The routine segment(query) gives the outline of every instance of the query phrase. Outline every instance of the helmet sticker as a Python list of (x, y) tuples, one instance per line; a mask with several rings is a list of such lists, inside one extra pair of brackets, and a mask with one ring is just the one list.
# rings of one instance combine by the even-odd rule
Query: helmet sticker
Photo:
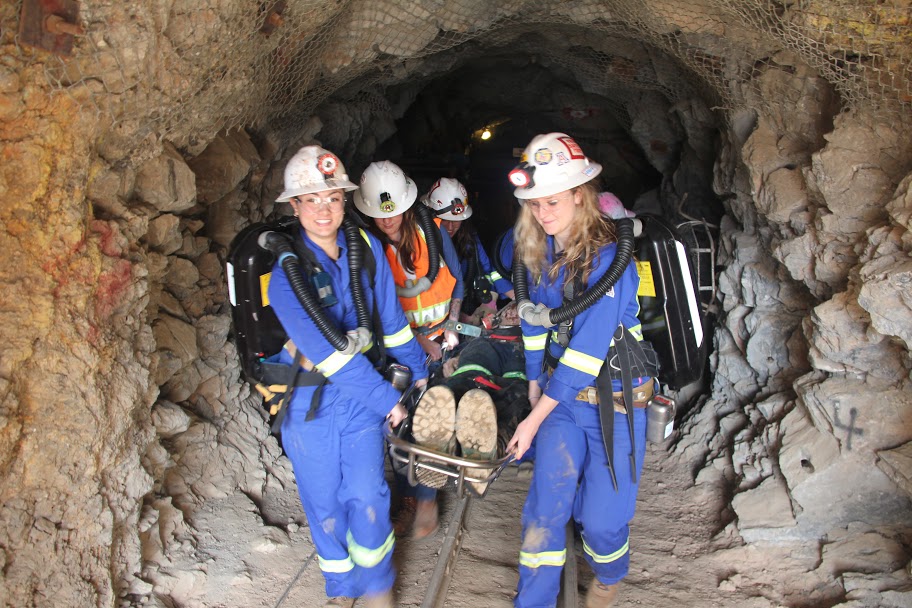
[(565, 145), (570, 155), (570, 159), (584, 159), (586, 158), (580, 146), (570, 137), (559, 137), (556, 139)]
[(331, 176), (336, 170), (339, 164), (339, 160), (333, 153), (325, 153), (318, 158), (317, 165), (320, 172), (327, 176)]
[(546, 148), (540, 148), (535, 152), (534, 157), (535, 162), (540, 165), (545, 165), (551, 162), (552, 158), (552, 153), (550, 149)]
[(583, 170), (583, 174), (587, 176), (589, 176), (595, 173), (595, 167), (588, 165)]
[(571, 161), (564, 152), (560, 151), (556, 153), (557, 163), (559, 167), (566, 164)]

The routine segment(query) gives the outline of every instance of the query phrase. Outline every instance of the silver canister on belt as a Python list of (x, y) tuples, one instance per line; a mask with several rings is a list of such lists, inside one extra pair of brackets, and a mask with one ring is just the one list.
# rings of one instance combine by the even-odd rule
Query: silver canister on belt
[(663, 395), (654, 395), (647, 405), (646, 409), (647, 419), (646, 436), (649, 441), (655, 443), (662, 443), (670, 436), (674, 428), (674, 424), (676, 409), (676, 405), (674, 399)]
[(395, 363), (391, 363), (386, 369), (384, 375), (387, 380), (392, 384), (395, 389), (401, 393), (410, 386), (412, 375), (410, 370), (405, 366)]

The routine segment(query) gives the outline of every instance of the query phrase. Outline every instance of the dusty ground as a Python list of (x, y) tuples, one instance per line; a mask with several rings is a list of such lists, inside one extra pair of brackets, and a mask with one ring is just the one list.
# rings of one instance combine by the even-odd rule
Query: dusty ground
[[(637, 606), (771, 608), (781, 606), (823, 606), (835, 603), (815, 601), (801, 589), (820, 584), (807, 574), (813, 569), (814, 552), (803, 555), (799, 547), (744, 548), (725, 531), (726, 515), (719, 512), (720, 499), (693, 487), (688, 465), (650, 445), (636, 515), (632, 528), (632, 562), (630, 576), (625, 580), (618, 608)], [(207, 531), (198, 537), (196, 546), (176, 568), (199, 569), (201, 563), (206, 574), (203, 591), (188, 592), (186, 605), (209, 608), (262, 607), (308, 608), (321, 606), (325, 600), (322, 579), (294, 487), (273, 486), (257, 504), (243, 494), (208, 503), (207, 508), (193, 519), (193, 528)], [(510, 466), (494, 484), (485, 499), (472, 501), (468, 530), (449, 591), (447, 606), (454, 608), (509, 608), (516, 584), (520, 531), (520, 512), (530, 478), (526, 472)], [(445, 523), (433, 538), (423, 541), (400, 541), (395, 549), (399, 571), (397, 593), (401, 607), (419, 607), (447, 529)], [(592, 575), (577, 551), (581, 594)], [(442, 496), (444, 523), (457, 501), (451, 491)], [(259, 512), (268, 522), (262, 525)]]

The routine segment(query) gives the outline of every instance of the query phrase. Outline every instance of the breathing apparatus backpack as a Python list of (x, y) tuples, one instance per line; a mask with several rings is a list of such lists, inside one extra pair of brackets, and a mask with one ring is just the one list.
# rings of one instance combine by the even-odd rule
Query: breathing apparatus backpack
[(697, 283), (691, 267), (691, 254), (683, 239), (671, 223), (660, 217), (646, 215), (638, 217), (642, 222), (642, 234), (636, 241), (636, 261), (640, 284), (637, 295), (640, 307), (639, 317), (644, 339), (650, 341), (658, 354), (660, 365), (659, 380), (673, 389), (678, 389), (699, 379), (702, 375), (707, 353), (704, 337), (704, 321), (696, 287)]
[[(278, 434), (287, 403), (295, 386), (317, 386), (309, 416), (314, 412), (325, 377), (315, 370), (304, 370), (300, 367), (304, 356), (297, 350), (292, 365), (278, 363), (278, 357), (288, 341), (288, 336), (275, 314), (268, 300), (268, 289), (273, 267), (277, 259), (276, 254), (262, 246), (263, 239), (273, 233), (286, 238), (292, 243), (304, 273), (310, 281), (316, 296), (321, 297), (320, 279), (315, 257), (298, 237), (300, 224), (297, 218), (291, 217), (272, 222), (254, 224), (242, 230), (231, 242), (227, 257), (226, 272), (235, 338), (242, 375), (263, 396), (272, 421), (272, 433)], [(377, 263), (369, 245), (363, 248), (363, 265), (372, 286)], [(374, 330), (375, 344), (369, 355), (376, 364), (384, 358), (382, 343), (376, 343), (377, 332)], [(376, 307), (375, 305), (373, 323), (376, 331)]]
[[(634, 397), (633, 379), (637, 377), (656, 377), (676, 388), (701, 377), (705, 354), (702, 319), (686, 248), (671, 226), (658, 217), (645, 216), (637, 219), (642, 227), (637, 265), (640, 283), (637, 295), (640, 300), (643, 341), (637, 340), (627, 327), (605, 328), (613, 332), (614, 342), (596, 378), (600, 419), (608, 466), (614, 486), (617, 491), (613, 459), (614, 399), (619, 396), (627, 416), (631, 443), (629, 458), (632, 479), (637, 479), (636, 469), (633, 407), (641, 403), (647, 406), (654, 390), (650, 387), (641, 400)], [(547, 327), (557, 326), (557, 332), (548, 331), (543, 365), (553, 368), (558, 364), (547, 346), (552, 337), (565, 348), (569, 342), (574, 318), (593, 305), (611, 289), (632, 261), (635, 244), (634, 221), (624, 218), (615, 221), (617, 236), (616, 255), (603, 275), (588, 288), (572, 280), (564, 285), (564, 305), (554, 309), (535, 305), (529, 300), (528, 279), (524, 265), (514, 254), (513, 279), (520, 317), (529, 324)], [(619, 381), (622, 387), (620, 395), (613, 392), (613, 381)]]
[[(614, 284), (629, 263), (635, 257), (640, 283), (637, 294), (644, 340), (651, 342), (658, 359), (658, 379), (664, 384), (674, 389), (678, 389), (702, 377), (706, 356), (703, 317), (695, 286), (696, 282), (692, 272), (688, 248), (671, 223), (657, 216), (643, 215), (635, 219), (642, 225), (638, 235), (634, 237), (632, 221), (623, 219), (616, 222), (618, 229), (618, 249), (617, 264), (613, 264), (598, 281), (583, 292), (582, 286), (569, 286), (569, 293), (565, 289), (565, 305), (553, 310), (547, 310), (551, 322), (564, 327), (578, 314), (590, 306)], [(528, 292), (524, 272), (518, 275), (514, 272), (514, 285), (517, 290), (517, 299)]]

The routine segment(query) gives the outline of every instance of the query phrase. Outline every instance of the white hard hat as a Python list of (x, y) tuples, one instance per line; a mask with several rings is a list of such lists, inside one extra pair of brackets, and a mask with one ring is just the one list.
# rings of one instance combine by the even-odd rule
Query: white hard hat
[(523, 151), (520, 165), (510, 172), (509, 179), (516, 188), (514, 192), (515, 198), (522, 200), (550, 196), (586, 183), (601, 173), (602, 166), (586, 157), (579, 145), (570, 137), (563, 133), (549, 133), (536, 136)]
[(357, 209), (369, 217), (375, 218), (394, 217), (403, 213), (413, 205), (417, 198), (417, 188), (414, 182), (406, 176), (400, 167), (390, 161), (378, 161), (370, 164), (365, 170), (361, 177), (360, 190), (354, 193), (354, 203)]
[(427, 206), (434, 212), (437, 217), (444, 220), (459, 221), (468, 219), (472, 214), (472, 209), (467, 202), (467, 191), (464, 185), (454, 178), (441, 178), (432, 186), (422, 201)]
[(341, 189), (348, 191), (357, 190), (358, 186), (350, 181), (343, 165), (336, 155), (317, 145), (310, 145), (302, 148), (289, 160), (284, 172), (284, 190), (276, 202), (287, 202), (292, 198), (306, 194), (328, 190)]

